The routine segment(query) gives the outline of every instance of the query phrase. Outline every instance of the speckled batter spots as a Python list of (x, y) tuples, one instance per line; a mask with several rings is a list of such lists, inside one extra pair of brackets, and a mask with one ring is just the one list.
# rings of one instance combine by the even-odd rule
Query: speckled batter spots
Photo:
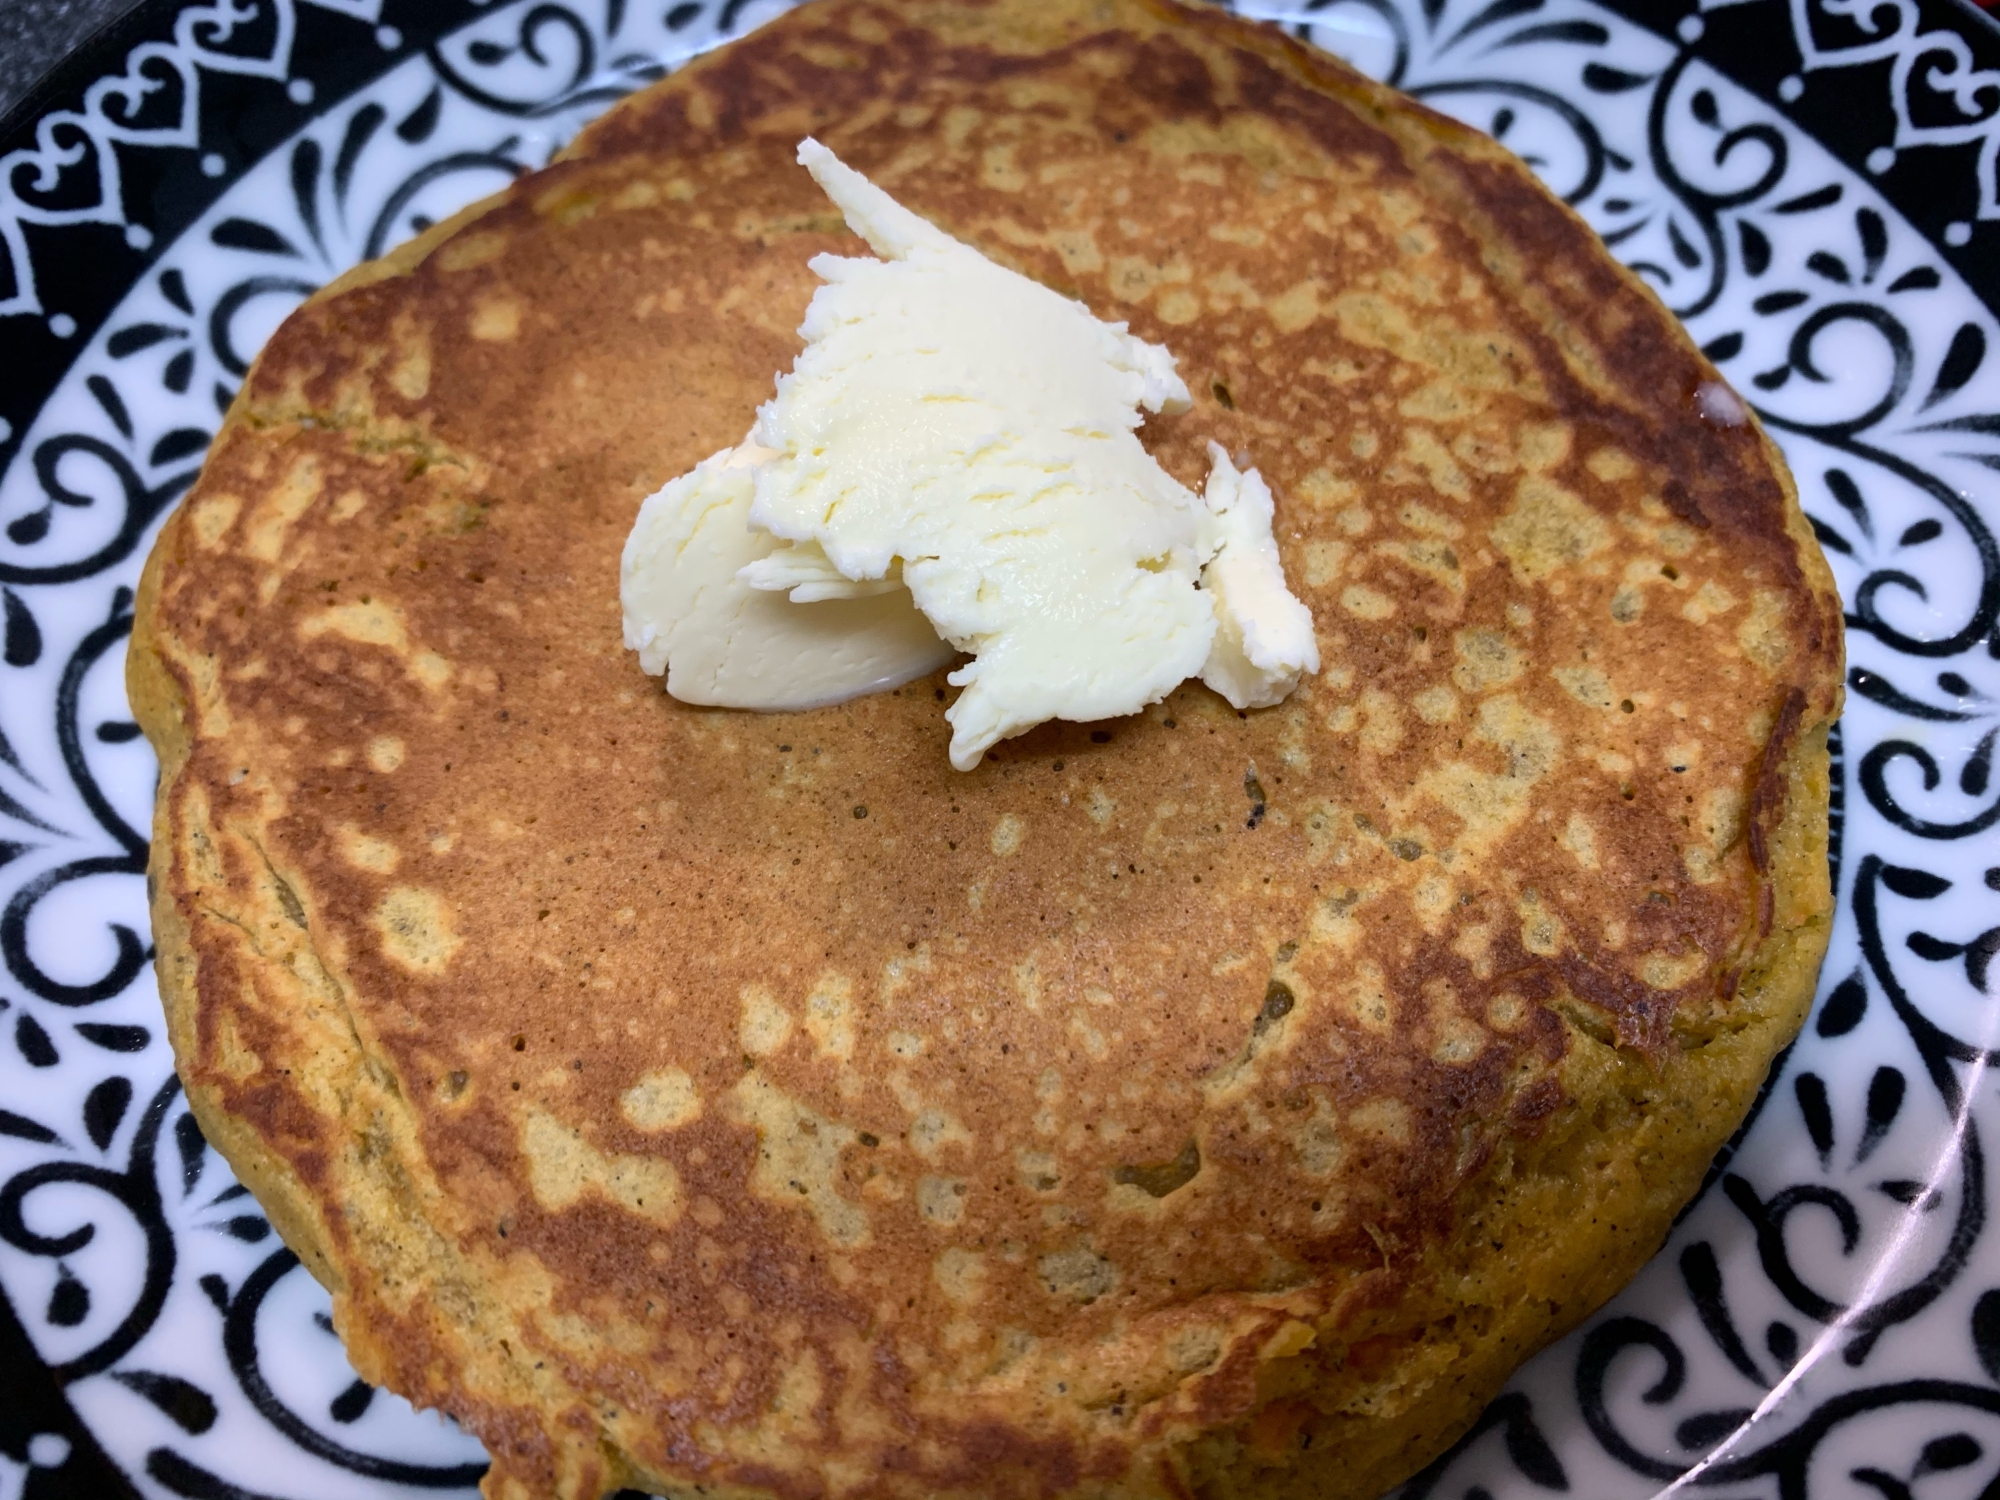
[(432, 369), (431, 353), (426, 338), (405, 339), (398, 357), (389, 369), (389, 383), (398, 395), (409, 401), (418, 401), (428, 394)]
[(1345, 989), (1345, 1000), (1352, 1016), (1365, 1029), (1380, 1034), (1388, 1034), (1394, 1022), (1394, 1003), (1380, 967), (1371, 962), (1364, 961), (1356, 967)]
[(302, 639), (313, 640), (329, 633), (360, 644), (384, 647), (400, 655), (408, 651), (408, 635), (401, 612), (387, 601), (370, 600), (327, 607), (301, 620), (297, 628)]
[(253, 511), (246, 525), (246, 552), (261, 562), (276, 563), (282, 555), (285, 540), (291, 527), (311, 506), (320, 494), (324, 481), (319, 461), (311, 456), (304, 456), (292, 462), (283, 481), (268, 491)]
[(1024, 820), (1017, 814), (1009, 813), (1001, 816), (994, 824), (989, 843), (991, 851), (995, 856), (1004, 857), (1012, 855), (1019, 850), (1025, 838), (1026, 826)]
[(1449, 1015), (1437, 1025), (1431, 1056), (1434, 1061), (1448, 1065), (1462, 1065), (1475, 1061), (1485, 1049), (1487, 1038), (1485, 1030), (1461, 1015)]
[(1396, 613), (1396, 603), (1387, 595), (1366, 585), (1354, 584), (1343, 590), (1340, 601), (1342, 608), (1358, 618), (1368, 621), (1378, 621), (1390, 618)]
[(485, 299), (476, 304), (469, 323), (469, 332), (474, 339), (485, 342), (510, 342), (518, 336), (523, 310), (519, 301), (510, 296), (498, 296)]
[(760, 987), (753, 987), (744, 991), (741, 997), (742, 1013), (739, 1028), (739, 1040), (744, 1052), (757, 1057), (768, 1056), (780, 1050), (790, 1038), (793, 1028), (793, 1017), (767, 990)]
[(1593, 871), (1599, 869), (1599, 859), (1594, 831), (1586, 818), (1580, 813), (1572, 812), (1566, 822), (1561, 841), (1562, 845), (1583, 870)]
[(1568, 458), (1574, 435), (1569, 424), (1561, 421), (1524, 423), (1516, 436), (1516, 451), (1523, 467), (1531, 472), (1544, 473), (1559, 467)]
[(530, 1187), (539, 1206), (552, 1213), (570, 1207), (589, 1193), (596, 1193), (630, 1212), (666, 1226), (678, 1221), (683, 1207), (679, 1176), (672, 1163), (653, 1157), (603, 1153), (584, 1138), (580, 1129), (565, 1125), (539, 1108), (529, 1110), (522, 1133), (522, 1151), (527, 1160)]
[(1661, 990), (1676, 990), (1692, 982), (1707, 966), (1707, 957), (1699, 951), (1676, 955), (1661, 951), (1655, 951), (1642, 956), (1637, 971), (1642, 981), (1650, 987)]
[(1559, 754), (1559, 742), (1551, 724), (1529, 712), (1512, 694), (1491, 698), (1479, 706), (1472, 741), (1496, 748), (1505, 758), (1505, 768), (1494, 772), (1458, 759), (1445, 762), (1419, 783), (1419, 789), (1462, 820), (1463, 827), (1454, 843), (1467, 852), (1482, 853), (1515, 827), (1527, 813), (1532, 789), (1549, 771)]
[(424, 688), (434, 691), (444, 686), (451, 676), (453, 670), (450, 662), (436, 652), (425, 650), (414, 653), (409, 664), (409, 672)]
[(1301, 1171), (1316, 1182), (1330, 1180), (1345, 1161), (1346, 1151), (1340, 1135), (1334, 1110), (1323, 1094), (1315, 1092), (1310, 1112), (1297, 1119), (1291, 1131), (1291, 1145), (1297, 1155)]
[(1060, 1184), (1061, 1180), (1057, 1158), (1052, 1154), (1041, 1151), (1022, 1149), (1016, 1153), (1015, 1162), (1022, 1182), (1033, 1191), (1044, 1193), (1054, 1191)]
[(1733, 609), (1739, 601), (1728, 589), (1712, 581), (1707, 581), (1700, 585), (1693, 596), (1682, 605), (1681, 612), (1684, 618), (1697, 625), (1706, 625), (1708, 621)]
[(447, 273), (471, 270), (499, 259), (506, 250), (512, 237), (504, 232), (489, 229), (473, 231), (450, 241), (435, 253), (431, 263)]
[(1110, 1260), (1088, 1248), (1081, 1246), (1041, 1256), (1036, 1268), (1049, 1295), (1084, 1303), (1090, 1302), (1115, 1290), (1118, 1280), (1117, 1269)]
[(1489, 629), (1473, 629), (1457, 632), (1453, 638), (1457, 661), (1452, 670), (1453, 680), (1462, 691), (1471, 694), (1479, 694), (1512, 682), (1524, 668), (1525, 656), (1510, 645), (1502, 633)]
[(1349, 1128), (1357, 1133), (1397, 1147), (1409, 1144), (1412, 1123), (1410, 1110), (1402, 1100), (1385, 1096), (1367, 1102), (1350, 1111), (1347, 1120)]
[(1540, 582), (1601, 552), (1610, 543), (1610, 530), (1606, 523), (1576, 495), (1540, 474), (1530, 474), (1519, 483), (1513, 508), (1492, 527), (1490, 537), (1525, 582)]
[(451, 909), (443, 897), (431, 890), (413, 886), (404, 886), (391, 889), (375, 907), (374, 922), (385, 956), (403, 968), (429, 977), (443, 973), (464, 942), (454, 928)]
[(1592, 452), (1585, 461), (1586, 467), (1595, 477), (1607, 483), (1617, 483), (1638, 474), (1638, 466), (1628, 454), (1616, 448), (1601, 448)]
[(349, 827), (341, 827), (335, 831), (335, 840), (343, 859), (355, 868), (374, 874), (389, 875), (394, 873), (400, 862), (400, 853), (393, 844)]
[(952, 1301), (962, 1306), (975, 1305), (985, 1294), (987, 1275), (985, 1255), (958, 1247), (952, 1247), (941, 1252), (933, 1262), (933, 1277), (942, 1292)]
[(1601, 671), (1592, 667), (1557, 668), (1552, 674), (1561, 686), (1573, 697), (1586, 706), (1598, 709), (1608, 709), (1614, 706), (1616, 699), (1609, 681)]
[(1535, 891), (1531, 890), (1523, 895), (1518, 905), (1521, 919), (1520, 938), (1522, 946), (1530, 953), (1545, 957), (1556, 957), (1563, 951), (1567, 935), (1563, 922)]
[(1360, 704), (1363, 723), (1359, 739), (1363, 748), (1376, 754), (1385, 756), (1393, 753), (1403, 742), (1405, 730), (1401, 701), (1393, 695), (1371, 687), (1363, 693)]
[(1698, 884), (1707, 884), (1721, 878), (1725, 854), (1742, 837), (1746, 804), (1744, 794), (1736, 787), (1716, 787), (1703, 795), (1692, 828), (1698, 839), (1683, 850), (1683, 864), (1690, 878)]
[(855, 1046), (855, 1034), (852, 1019), (853, 981), (829, 970), (817, 980), (807, 998), (804, 1024), (820, 1056), (844, 1063), (852, 1059)]
[(1265, 302), (1264, 311), (1279, 331), (1287, 334), (1297, 332), (1317, 320), (1321, 312), (1318, 283), (1308, 280), (1297, 284)]
[(1457, 717), (1459, 710), (1459, 701), (1457, 695), (1450, 687), (1440, 684), (1419, 692), (1412, 698), (1412, 707), (1422, 721), (1433, 726), (1448, 723)]
[(1350, 550), (1348, 544), (1337, 539), (1329, 540), (1317, 540), (1307, 543), (1304, 552), (1305, 561), (1304, 580), (1309, 587), (1320, 588), (1338, 579)]
[(871, 1235), (867, 1213), (839, 1192), (841, 1152), (858, 1139), (856, 1130), (829, 1119), (787, 1095), (757, 1072), (747, 1073), (729, 1095), (735, 1114), (759, 1134), (758, 1152), (751, 1178), (752, 1190), (772, 1203), (801, 1205), (810, 1211), (828, 1241), (850, 1250), (867, 1243)]
[(919, 1213), (925, 1221), (937, 1227), (946, 1228), (956, 1225), (964, 1215), (967, 1185), (963, 1179), (937, 1176), (924, 1176), (918, 1183), (916, 1197)]
[(955, 1145), (971, 1145), (973, 1138), (960, 1121), (946, 1111), (933, 1107), (918, 1110), (906, 1134), (911, 1147), (926, 1159), (934, 1159), (947, 1147)]
[(225, 492), (218, 492), (204, 497), (190, 507), (189, 518), (198, 545), (204, 550), (213, 550), (221, 543), (234, 524), (243, 504), (241, 496)]
[(702, 1111), (701, 1100), (689, 1075), (680, 1068), (670, 1067), (647, 1075), (619, 1097), (620, 1114), (635, 1128), (649, 1132), (677, 1129), (698, 1119)]
[(1759, 589), (1753, 596), (1750, 613), (1737, 630), (1736, 639), (1746, 655), (1761, 668), (1774, 673), (1788, 659), (1793, 648), (1788, 628), (1788, 602), (1786, 596), (1775, 591)]

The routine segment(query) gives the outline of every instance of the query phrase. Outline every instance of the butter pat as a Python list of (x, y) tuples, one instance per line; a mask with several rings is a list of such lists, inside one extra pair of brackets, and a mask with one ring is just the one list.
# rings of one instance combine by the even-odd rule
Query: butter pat
[(623, 551), (621, 588), (626, 641), (648, 673), (666, 672), (668, 693), (689, 704), (772, 710), (817, 707), (900, 685), (936, 669), (953, 656), (898, 584), (871, 588), (840, 581), (860, 593), (834, 594), (812, 604), (797, 604), (740, 580), (741, 569), (771, 554), (779, 542), (749, 526), (755, 464), (773, 455), (748, 444), (716, 454), (647, 499)]
[[(1276, 703), (1318, 664), (1309, 612), (1287, 591), (1271, 531), (1272, 496), (1254, 469), (1240, 474), (1218, 447), (1205, 495), (1197, 497), (1160, 468), (1136, 439), (1142, 414), (1186, 411), (1190, 400), (1169, 353), (947, 236), (808, 139), (798, 157), (881, 260), (819, 255), (810, 264), (822, 280), (800, 331), (807, 345), (734, 456), (719, 455), (648, 500), (626, 551), (623, 587), (627, 640), (676, 697), (743, 708), (799, 708), (875, 690), (935, 667), (910, 620), (926, 621), (932, 651), (973, 655), (949, 680), (965, 690), (949, 709), (952, 765), (969, 771), (993, 743), (1056, 717), (1084, 722), (1134, 713), (1197, 674), (1239, 708)], [(862, 631), (853, 647), (822, 639), (808, 666), (782, 664), (814, 631)]]
[(1208, 444), (1212, 466), (1204, 496), (1214, 518), (1213, 534), (1219, 549), (1202, 571), (1202, 589), (1214, 600), (1218, 631), (1201, 673), (1202, 681), (1239, 709), (1273, 707), (1292, 693), (1304, 673), (1317, 672), (1320, 665), (1311, 612), (1287, 589), (1272, 529), (1275, 503), (1268, 487), (1255, 468), (1239, 473), (1220, 444)]

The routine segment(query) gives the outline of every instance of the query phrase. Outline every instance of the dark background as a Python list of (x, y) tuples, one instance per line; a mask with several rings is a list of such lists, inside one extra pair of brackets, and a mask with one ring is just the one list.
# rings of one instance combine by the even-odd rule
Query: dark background
[(4, 115), (35, 80), (92, 31), (131, 7), (135, 0), (0, 0), (0, 115)]
[(0, 115), (4, 115), (28, 88), (64, 55), (97, 28), (127, 10), (135, 0), (0, 0)]

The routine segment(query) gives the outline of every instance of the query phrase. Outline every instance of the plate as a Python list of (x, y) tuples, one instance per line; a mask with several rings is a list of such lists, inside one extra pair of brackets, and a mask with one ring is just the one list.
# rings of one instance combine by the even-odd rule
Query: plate
[[(1454, 1449), (1404, 1489), (1409, 1500), (1581, 1495), (1613, 1500), (1700, 1489), (1730, 1500), (1949, 1500), (2000, 1485), (2000, 1234), (1990, 1231), (2000, 1052), (2000, 776), (2000, 27), (1951, 0), (1243, 0), (1241, 5), (1504, 140), (1655, 286), (1784, 447), (1847, 604), (1850, 706), (1835, 736), (1834, 873), (1840, 915), (1813, 1016), (1658, 1258), (1599, 1316), (1530, 1363)], [(123, 699), (122, 664), (138, 567), (261, 341), (311, 289), (546, 160), (587, 118), (686, 58), (768, 18), (783, 0), (211, 0), (154, 0), (71, 58), (0, 131), (0, 1181), (0, 1499), (143, 1494), (217, 1500), (376, 1500), (471, 1489), (485, 1461), (471, 1438), (354, 1378), (331, 1331), (327, 1301), (202, 1139), (174, 1081), (150, 967), (143, 876), (154, 764)]]

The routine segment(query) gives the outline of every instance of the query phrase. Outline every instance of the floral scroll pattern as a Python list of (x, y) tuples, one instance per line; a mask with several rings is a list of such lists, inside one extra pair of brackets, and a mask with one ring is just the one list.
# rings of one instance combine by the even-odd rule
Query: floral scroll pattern
[[(1787, 88), (1767, 98), (1731, 81), (1702, 50), (1705, 30), (1761, 6), (1797, 52), (1791, 78), (1874, 65), (1894, 92), (1892, 152), (1958, 148), (1977, 173), (1974, 220), (1999, 219), (2000, 51), (1917, 0), (1748, 0), (1635, 21), (1589, 0), (1241, 0), (1512, 146), (1658, 291), (1783, 444), (1846, 601), (1852, 674), (1835, 764), (1839, 924), (1812, 1020), (1663, 1252), (1610, 1308), (1528, 1366), (1459, 1445), (1405, 1490), (1409, 1500), (1560, 1493), (1637, 1497), (1688, 1485), (1734, 1500), (1973, 1495), (2000, 1476), (2000, 1275), (1994, 1271), (1991, 1167), (2000, 1118), (1987, 1070), (2000, 1056), (1991, 1000), (2000, 945), (2000, 353), (2000, 323), (1952, 267), (1953, 230), (1927, 240), (1875, 183), (1786, 117)], [(783, 0), (534, 0), (457, 12), (384, 0), (218, 0), (158, 9), (161, 25), (72, 102), (33, 121), (0, 163), (0, 328), (67, 318), (39, 274), (63, 232), (113, 232), (147, 260), (0, 448), (0, 1290), (69, 1404), (143, 1494), (196, 1497), (367, 1496), (470, 1489), (484, 1461), (469, 1439), (354, 1379), (333, 1339), (323, 1297), (202, 1139), (173, 1080), (151, 977), (142, 881), (152, 765), (123, 699), (120, 671), (138, 565), (157, 523), (182, 492), (260, 340), (314, 287), (542, 162), (589, 116), (690, 54), (761, 20)], [(203, 99), (223, 77), (313, 109), (301, 128), (250, 163), (219, 166), (214, 197), (170, 243), (154, 245), (126, 190), (142, 152), (205, 153)], [(296, 41), (306, 15), (378, 61), (336, 99)], [(0, 1440), (0, 1497), (67, 1458), (68, 1440), (42, 1432), (17, 1454)]]

